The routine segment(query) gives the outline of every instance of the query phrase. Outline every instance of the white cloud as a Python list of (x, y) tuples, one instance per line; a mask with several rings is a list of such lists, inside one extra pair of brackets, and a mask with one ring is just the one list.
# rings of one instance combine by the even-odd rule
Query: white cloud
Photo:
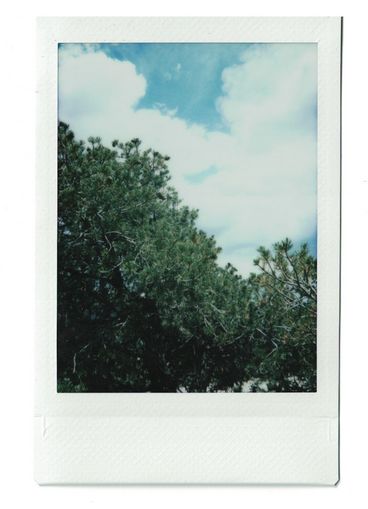
[(167, 115), (171, 117), (175, 116), (177, 114), (178, 108), (170, 109), (164, 104), (159, 102), (157, 102), (153, 104), (153, 108), (156, 109), (160, 111), (165, 115)]
[[(232, 262), (245, 276), (252, 268), (252, 261), (256, 254), (256, 247), (262, 244), (269, 245), (287, 236), (297, 241), (304, 240), (313, 234), (316, 224), (316, 141), (311, 122), (316, 91), (317, 56), (314, 45), (260, 45), (245, 53), (241, 64), (223, 70), (223, 95), (217, 99), (217, 108), (228, 128), (228, 132), (210, 131), (198, 124), (190, 124), (176, 116), (176, 112), (161, 105), (148, 109), (136, 108), (137, 102), (144, 96), (147, 85), (145, 78), (138, 74), (134, 64), (110, 59), (104, 53), (91, 50), (61, 50), (60, 67), (60, 119), (69, 123), (78, 137), (85, 139), (91, 135), (100, 135), (106, 144), (117, 137), (122, 141), (136, 137), (142, 138), (144, 144), (171, 156), (170, 167), (174, 185), (185, 203), (200, 210), (200, 226), (210, 233), (215, 233), (218, 244), (225, 249), (220, 258), (221, 263)], [(216, 166), (217, 172), (197, 183), (185, 177), (205, 170)]]

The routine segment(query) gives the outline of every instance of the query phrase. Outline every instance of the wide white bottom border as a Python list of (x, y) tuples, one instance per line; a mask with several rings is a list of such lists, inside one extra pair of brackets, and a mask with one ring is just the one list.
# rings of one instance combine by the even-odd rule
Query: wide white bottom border
[(35, 417), (35, 479), (40, 484), (148, 484), (153, 483), (176, 484), (290, 484), (333, 485), (338, 482), (338, 420), (327, 418), (280, 418), (276, 417), (198, 418), (76, 417)]

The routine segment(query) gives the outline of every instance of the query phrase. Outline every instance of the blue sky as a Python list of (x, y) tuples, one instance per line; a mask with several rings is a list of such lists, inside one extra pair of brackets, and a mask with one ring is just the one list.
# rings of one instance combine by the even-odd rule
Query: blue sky
[(106, 144), (118, 137), (122, 142), (137, 136), (144, 144), (169, 155), (172, 180), (184, 203), (200, 210), (199, 225), (210, 234), (214, 234), (223, 250), (219, 260), (223, 264), (229, 261), (245, 276), (253, 269), (252, 261), (259, 245), (269, 245), (288, 236), (298, 245), (307, 240), (315, 253), (316, 246), (317, 150), (317, 49), (315, 44), (96, 44), (90, 45), (66, 44), (59, 47), (59, 115), (61, 120), (68, 122), (78, 137), (85, 139), (91, 135), (100, 135)]
[(133, 44), (102, 44), (98, 47), (112, 58), (119, 60), (128, 60), (134, 63), (138, 72), (144, 75), (148, 84), (145, 96), (141, 99), (136, 107), (155, 107), (155, 105), (164, 105), (170, 110), (177, 109), (177, 115), (193, 123), (199, 123), (211, 129), (226, 129), (222, 118), (216, 108), (216, 98), (221, 95), (222, 84), (221, 75), (224, 68), (240, 62), (241, 57), (248, 45), (244, 44), (202, 44), (198, 43), (184, 44), (164, 44), (160, 43), (150, 44), (141, 43)]

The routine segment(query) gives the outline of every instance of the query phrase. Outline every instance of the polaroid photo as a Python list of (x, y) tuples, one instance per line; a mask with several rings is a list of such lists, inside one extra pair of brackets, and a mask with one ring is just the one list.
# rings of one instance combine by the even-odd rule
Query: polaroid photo
[(341, 18), (293, 18), (42, 18), (38, 19), (37, 300), (35, 437), (35, 479), (41, 484), (196, 483), (337, 484), (339, 475), (340, 144), (340, 115), (342, 24)]

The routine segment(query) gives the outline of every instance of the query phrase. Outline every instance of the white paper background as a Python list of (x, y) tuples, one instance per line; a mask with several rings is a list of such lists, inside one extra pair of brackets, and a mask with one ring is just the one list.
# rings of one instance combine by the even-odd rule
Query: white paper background
[[(361, 506), (367, 498), (365, 489), (367, 442), (365, 438), (367, 414), (365, 388), (367, 349), (367, 332), (365, 287), (367, 283), (367, 265), (357, 260), (357, 253), (366, 253), (367, 190), (368, 172), (365, 121), (367, 113), (367, 77), (364, 64), (366, 41), (366, 19), (363, 12), (352, 2), (334, 2), (328, 10), (328, 3), (311, 1), (307, 7), (316, 14), (345, 13), (344, 68), (343, 205), (343, 262), (342, 351), (343, 355), (342, 386), (342, 483), (335, 489), (297, 488), (226, 488), (197, 489), (133, 488), (55, 488), (41, 489), (32, 482), (31, 414), (32, 410), (31, 383), (33, 371), (30, 362), (32, 356), (33, 292), (33, 174), (31, 166), (34, 138), (33, 132), (34, 118), (34, 55), (31, 50), (33, 41), (33, 27), (30, 19), (35, 5), (22, 7), (23, 18), (15, 20), (2, 17), (3, 54), (3, 69), (7, 69), (7, 79), (2, 79), (3, 120), (2, 127), (9, 150), (4, 152), (4, 168), (1, 192), (1, 216), (3, 237), (11, 248), (1, 250), (2, 288), (1, 292), (3, 315), (1, 325), (2, 337), (7, 339), (4, 354), (1, 358), (3, 379), (9, 382), (2, 385), (3, 401), (8, 411), (2, 422), (2, 458), (6, 463), (7, 481), (2, 491), (2, 499), (10, 498), (12, 505), (35, 504), (39, 507), (64, 507), (68, 504), (84, 507), (127, 504), (136, 506), (149, 504), (154, 507), (166, 507), (210, 504), (214, 507), (247, 503), (261, 507), (309, 507), (313, 505), (332, 504), (336, 507)], [(247, 7), (247, 14), (289, 14), (293, 9), (292, 2), (280, 2), (276, 5)], [(145, 14), (194, 13), (189, 1), (180, 11), (175, 7), (161, 9), (156, 5), (146, 6)], [(106, 14), (109, 6), (90, 2), (89, 14)], [(37, 8), (40, 14), (59, 14), (58, 7), (45, 9)], [(20, 14), (19, 4), (8, 7), (9, 13)], [(241, 9), (232, 10), (227, 2), (226, 11), (241, 14)], [(196, 13), (208, 13), (197, 5)], [(224, 12), (212, 6), (212, 13)], [(63, 14), (75, 14), (77, 10), (68, 10)], [(134, 5), (130, 13), (138, 13)], [(13, 361), (17, 356), (16, 371)]]

